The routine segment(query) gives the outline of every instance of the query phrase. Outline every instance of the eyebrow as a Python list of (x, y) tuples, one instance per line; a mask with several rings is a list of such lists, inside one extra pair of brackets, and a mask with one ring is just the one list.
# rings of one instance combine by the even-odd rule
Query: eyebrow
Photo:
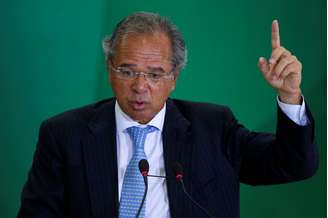
[[(166, 71), (161, 67), (152, 67), (148, 66), (147, 68), (150, 70), (155, 71), (161, 71), (163, 73)], [(119, 65), (119, 67), (127, 67), (127, 68), (131, 67), (135, 67), (138, 65), (134, 64), (122, 63), (124, 64)]]
[(134, 64), (130, 64), (124, 63), (122, 64), (121, 64), (117, 67), (134, 67), (138, 65)]

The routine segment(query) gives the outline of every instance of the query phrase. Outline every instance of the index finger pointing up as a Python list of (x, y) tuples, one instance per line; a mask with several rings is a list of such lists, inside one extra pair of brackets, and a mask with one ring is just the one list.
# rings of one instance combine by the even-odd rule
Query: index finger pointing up
[(280, 47), (280, 38), (279, 29), (279, 25), (277, 20), (274, 20), (272, 23), (272, 49), (276, 49), (274, 48)]

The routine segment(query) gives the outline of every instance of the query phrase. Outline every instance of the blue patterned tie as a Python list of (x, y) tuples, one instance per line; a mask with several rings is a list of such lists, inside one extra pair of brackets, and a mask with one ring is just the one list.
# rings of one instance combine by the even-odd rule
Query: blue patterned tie
[[(120, 218), (135, 218), (138, 210), (141, 204), (145, 188), (144, 181), (138, 167), (138, 164), (141, 159), (147, 159), (144, 150), (144, 145), (147, 134), (156, 130), (156, 127), (150, 126), (145, 127), (147, 128), (133, 127), (127, 128), (127, 131), (130, 136), (133, 143), (134, 149), (134, 153), (128, 165), (125, 173), (123, 182), (120, 202), (119, 215)], [(144, 218), (145, 216), (145, 202), (141, 211), (139, 217)]]

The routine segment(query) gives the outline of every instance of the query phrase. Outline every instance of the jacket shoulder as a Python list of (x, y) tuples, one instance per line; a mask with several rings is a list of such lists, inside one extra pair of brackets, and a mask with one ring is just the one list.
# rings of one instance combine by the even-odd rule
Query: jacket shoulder
[(208, 103), (192, 101), (189, 101), (177, 99), (172, 99), (172, 101), (177, 108), (183, 113), (188, 113), (186, 114), (192, 113), (196, 114), (201, 113), (202, 115), (211, 114), (216, 113), (214, 114), (231, 113), (231, 111), (228, 106), (218, 104)]
[(53, 126), (62, 126), (60, 127), (68, 126), (72, 127), (76, 126), (87, 125), (94, 116), (105, 107), (109, 107), (109, 104), (113, 103), (112, 99), (106, 99), (95, 103), (90, 104), (76, 108), (68, 110), (53, 116), (43, 121), (43, 124), (47, 124)]

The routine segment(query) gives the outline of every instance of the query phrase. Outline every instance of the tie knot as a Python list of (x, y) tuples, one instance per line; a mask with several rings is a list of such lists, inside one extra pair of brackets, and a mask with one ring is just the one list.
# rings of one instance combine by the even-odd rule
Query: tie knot
[(153, 126), (148, 126), (144, 128), (133, 126), (135, 127), (131, 127), (127, 128), (127, 131), (130, 136), (131, 139), (136, 149), (142, 149), (142, 152), (144, 149), (144, 144), (147, 134), (152, 132), (156, 130), (157, 128)]

